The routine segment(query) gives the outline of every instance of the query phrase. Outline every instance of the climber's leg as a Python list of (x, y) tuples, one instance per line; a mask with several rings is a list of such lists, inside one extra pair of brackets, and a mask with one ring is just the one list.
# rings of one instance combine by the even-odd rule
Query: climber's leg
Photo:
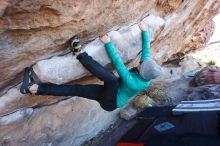
[[(87, 85), (81, 85), (77, 84), (71, 85), (65, 85), (47, 84), (41, 84), (39, 85), (38, 86), (37, 93), (35, 94), (40, 95), (44, 95), (61, 96), (78, 96), (90, 99), (97, 100), (104, 88), (104, 86), (102, 85), (97, 85), (93, 84)], [(31, 87), (30, 90), (31, 92)]]
[(80, 54), (77, 57), (77, 58), (82, 64), (85, 68), (95, 76), (99, 78), (100, 80), (105, 81), (111, 81), (116, 79), (117, 78), (114, 74), (110, 72), (104, 67), (96, 61), (90, 56), (85, 52)]
[[(104, 81), (104, 85), (93, 85), (95, 84), (87, 85), (80, 85), (76, 84), (72, 85), (64, 85), (46, 84), (42, 83), (38, 84), (33, 84), (34, 82), (29, 83), (24, 87), (33, 94), (42, 95), (65, 96), (78, 96), (98, 101), (103, 109), (110, 111), (114, 110), (117, 106), (116, 100), (117, 96), (118, 86), (117, 77), (115, 76), (98, 63), (85, 53), (83, 53), (77, 56), (80, 61), (91, 73), (95, 75), (100, 79)], [(30, 75), (28, 73), (27, 77), (28, 75), (27, 81), (32, 80)]]
[(117, 97), (118, 85), (117, 78), (104, 82), (104, 85), (97, 85), (93, 84), (87, 85), (80, 85), (76, 84), (72, 85), (62, 85), (50, 84), (46, 84), (42, 83), (38, 85), (36, 84), (31, 85), (28, 89), (29, 89), (30, 93), (32, 93), (38, 95), (44, 95), (63, 96), (78, 96), (98, 101), (103, 109), (109, 111), (111, 111), (117, 108), (117, 100), (116, 102)]
[(102, 108), (108, 111), (112, 111), (117, 108), (117, 101), (118, 85), (118, 79), (115, 77), (110, 80), (106, 81), (104, 81), (104, 87), (103, 91), (99, 100), (99, 102)]
[(72, 85), (64, 85), (46, 84), (42, 84), (38, 85), (37, 94), (38, 95), (44, 95), (63, 96), (78, 96), (89, 99), (98, 101), (103, 109), (107, 111), (111, 111), (117, 108), (117, 100), (116, 102), (117, 96), (117, 81), (112, 81), (111, 83), (109, 82), (104, 85), (97, 85), (93, 84), (87, 85), (80, 85), (76, 84)]
[(82, 64), (85, 68), (89, 70), (90, 72), (101, 80), (104, 81), (104, 87), (100, 97), (99, 102), (103, 109), (108, 110), (106, 111), (111, 111), (117, 108), (117, 103), (116, 98), (117, 100), (118, 86), (118, 78), (112, 73), (107, 70), (107, 69), (97, 62), (90, 56), (85, 52), (78, 55), (77, 58)]

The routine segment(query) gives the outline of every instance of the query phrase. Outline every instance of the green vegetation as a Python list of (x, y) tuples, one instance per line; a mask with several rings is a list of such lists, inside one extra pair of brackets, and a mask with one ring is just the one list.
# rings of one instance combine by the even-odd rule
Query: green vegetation
[(216, 62), (212, 60), (211, 60), (209, 61), (208, 61), (207, 65), (208, 63), (208, 66), (216, 65)]

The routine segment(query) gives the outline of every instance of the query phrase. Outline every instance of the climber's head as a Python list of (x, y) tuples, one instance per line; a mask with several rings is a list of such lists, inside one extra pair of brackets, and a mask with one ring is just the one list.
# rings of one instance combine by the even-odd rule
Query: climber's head
[(162, 69), (153, 59), (150, 58), (141, 63), (139, 67), (137, 68), (139, 68), (139, 72), (142, 78), (146, 79), (144, 80), (149, 80), (154, 79), (161, 75), (162, 75), (163, 72)]

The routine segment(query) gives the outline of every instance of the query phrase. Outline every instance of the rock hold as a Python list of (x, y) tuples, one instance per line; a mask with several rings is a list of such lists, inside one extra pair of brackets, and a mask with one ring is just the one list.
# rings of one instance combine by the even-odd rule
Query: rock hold
[(12, 124), (15, 122), (21, 121), (21, 120), (25, 118), (30, 117), (33, 112), (33, 109), (31, 108), (25, 108), (27, 109), (22, 109), (8, 115), (1, 117), (0, 118), (0, 126)]

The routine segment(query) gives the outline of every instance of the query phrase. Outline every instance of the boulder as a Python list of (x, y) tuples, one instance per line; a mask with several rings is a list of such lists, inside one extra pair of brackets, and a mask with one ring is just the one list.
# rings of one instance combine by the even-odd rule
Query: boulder
[[(57, 84), (70, 83), (101, 83), (97, 79), (86, 77), (91, 75), (81, 65), (68, 51), (68, 41), (74, 34), (79, 34), (82, 40), (83, 46), (83, 51), (85, 51), (103, 65), (109, 67), (110, 61), (98, 36), (108, 32), (120, 55), (125, 63), (132, 62), (132, 66), (136, 64), (139, 60), (139, 54), (141, 47), (141, 36), (137, 24), (142, 21), (149, 25), (153, 58), (160, 63), (174, 59), (178, 59), (190, 51), (196, 49), (207, 41), (211, 35), (205, 35), (214, 31), (210, 21), (219, 11), (220, 2), (217, 0), (210, 1), (172, 0), (142, 0), (138, 1), (128, 0), (111, 1), (89, 0), (66, 0), (65, 2), (61, 0), (5, 0), (0, 2), (0, 58), (1, 62), (0, 79), (0, 145), (24, 146), (35, 145), (79, 145), (84, 141), (94, 136), (99, 132), (107, 127), (118, 119), (118, 110), (111, 112), (107, 112), (102, 109), (97, 102), (77, 97), (30, 96), (20, 94), (19, 91), (23, 68), (32, 65), (39, 78), (44, 82), (49, 82)], [(71, 82), (76, 79), (80, 80)], [(176, 69), (181, 73), (181, 70)], [(211, 29), (204, 29), (206, 27)]]
[[(65, 145), (63, 146), (71, 145), (75, 146), (80, 144), (87, 139), (94, 137), (100, 131), (106, 129), (109, 125), (113, 123), (117, 120), (117, 116), (118, 110), (112, 112), (108, 112), (101, 109), (95, 101), (90, 101), (83, 99), (75, 97), (51, 106), (39, 108), (31, 109), (32, 108), (23, 109), (14, 113), (5, 116), (0, 118), (0, 128), (1, 132), (0, 135), (1, 139), (0, 141), (0, 145), (22, 146), (39, 145)], [(97, 106), (91, 106), (91, 102), (95, 105)], [(86, 110), (86, 107), (89, 107), (89, 110)], [(85, 109), (83, 110), (83, 106)]]
[[(156, 32), (154, 42), (152, 43), (153, 53), (159, 62), (179, 57), (192, 49), (195, 49), (195, 45), (191, 46), (191, 42), (196, 42), (197, 47), (199, 43), (203, 43), (206, 41), (195, 41), (199, 38), (198, 32), (208, 33), (205, 31), (212, 32), (208, 29), (202, 30), (219, 11), (219, 1), (215, 0), (211, 1), (169, 0), (152, 0), (154, 1), (144, 0), (136, 1), (130, 0), (126, 0), (102, 2), (98, 0), (92, 1), (78, 0), (72, 1), (68, 0), (64, 2), (61, 0), (50, 1), (46, 0), (6, 0), (0, 2), (0, 58), (1, 62), (0, 69), (0, 94), (4, 94), (12, 86), (19, 83), (21, 80), (23, 68), (34, 64), (39, 61), (58, 54), (62, 54), (66, 53), (66, 42), (74, 35), (78, 33), (81, 37), (84, 44), (98, 37), (98, 35), (103, 34), (112, 30), (116, 30), (124, 26), (131, 26), (147, 16), (152, 15), (162, 18), (165, 22), (164, 26)], [(161, 22), (155, 21), (153, 16), (149, 21), (153, 22), (153, 26)], [(207, 38), (209, 38), (209, 35), (201, 35)]]

